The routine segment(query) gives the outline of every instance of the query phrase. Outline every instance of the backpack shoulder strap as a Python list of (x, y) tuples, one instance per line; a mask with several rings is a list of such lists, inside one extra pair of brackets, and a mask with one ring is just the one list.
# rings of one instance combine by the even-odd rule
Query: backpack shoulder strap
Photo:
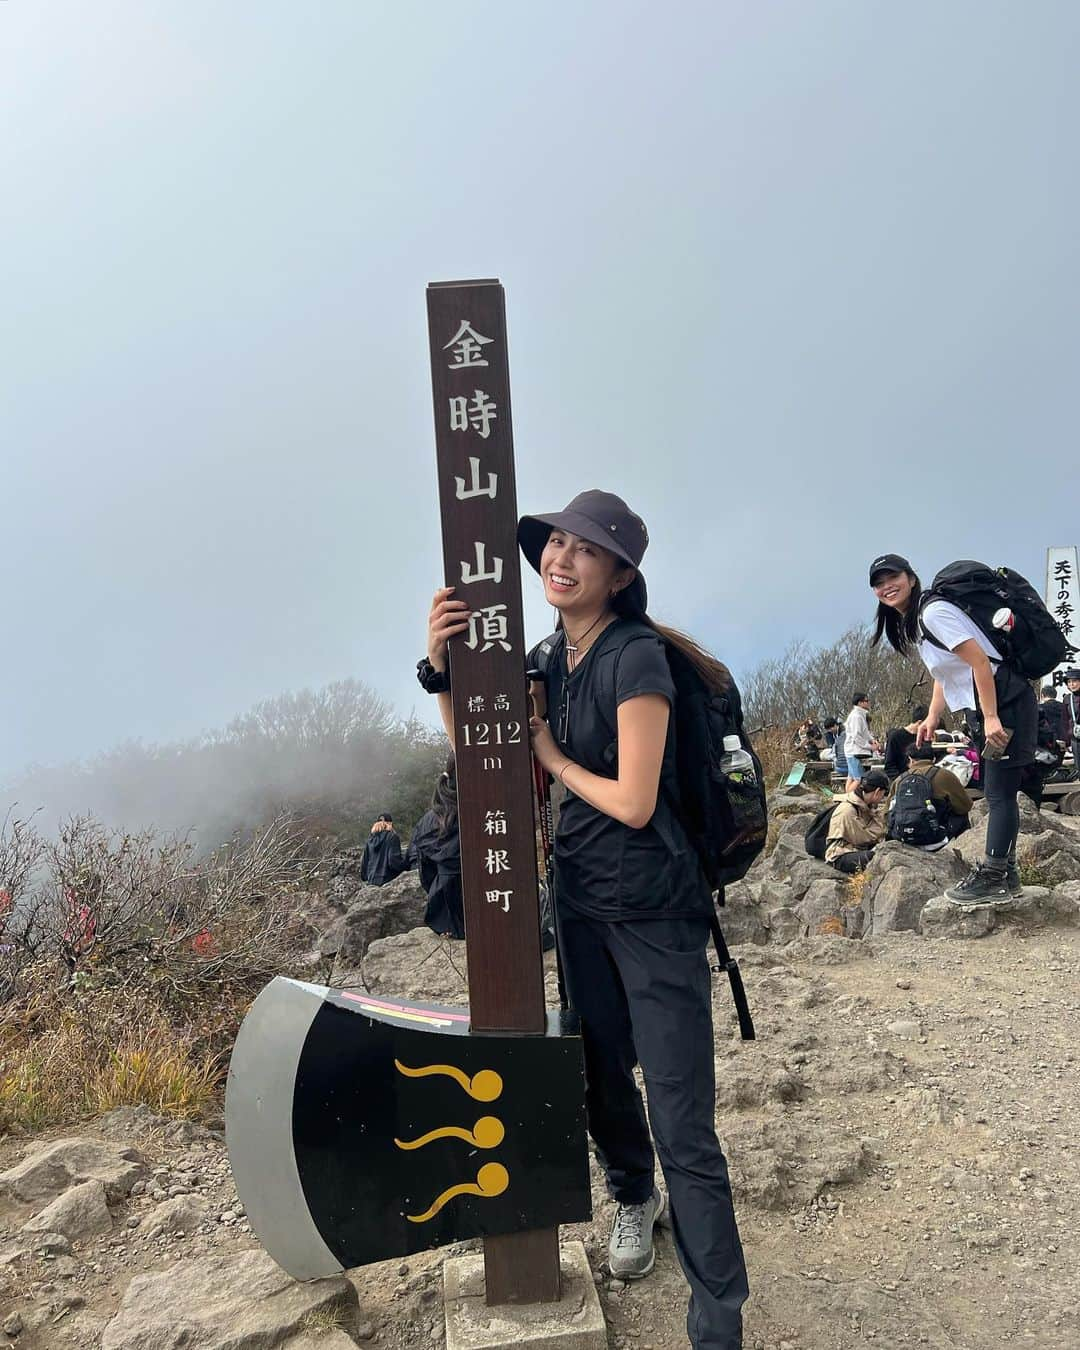
[(559, 646), (564, 639), (564, 634), (560, 628), (541, 641), (533, 650), (534, 661), (530, 668), (538, 670), (546, 677)]
[(918, 614), (918, 627), (921, 638), (942, 651), (950, 650), (946, 645), (938, 639), (927, 629), (923, 617), (924, 610), (930, 603), (943, 598), (932, 591), (924, 592), (920, 598)]
[(719, 963), (714, 969), (719, 973), (727, 973), (739, 1023), (741, 1039), (746, 1040), (755, 1040), (756, 1035), (737, 961), (732, 957), (728, 948), (717, 916), (713, 911), (710, 921), (714, 943)]

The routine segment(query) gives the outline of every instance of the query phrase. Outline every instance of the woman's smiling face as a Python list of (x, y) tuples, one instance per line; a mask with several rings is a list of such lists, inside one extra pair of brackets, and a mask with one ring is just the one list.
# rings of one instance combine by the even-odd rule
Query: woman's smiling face
[(904, 613), (909, 606), (914, 584), (912, 576), (906, 572), (881, 572), (875, 578), (872, 588), (880, 603)]
[(548, 603), (564, 613), (594, 614), (609, 602), (613, 590), (625, 586), (634, 575), (634, 569), (626, 566), (610, 551), (565, 530), (553, 529), (543, 550), (540, 561), (540, 571)]

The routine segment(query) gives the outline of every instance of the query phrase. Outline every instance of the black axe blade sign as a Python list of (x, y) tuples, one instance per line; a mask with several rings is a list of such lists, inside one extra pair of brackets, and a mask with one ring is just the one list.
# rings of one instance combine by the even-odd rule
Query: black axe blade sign
[(278, 978), (261, 991), (240, 1029), (230, 1065), (226, 1101), (227, 1144), (238, 1194), (255, 1232), (273, 1259), (296, 1279), (312, 1278), (470, 1238), (546, 1228), (586, 1220), (591, 1214), (583, 1100), (583, 1068), (579, 1027), (573, 1013), (548, 1013), (545, 1036), (470, 1033), (468, 1009), (412, 1004)]

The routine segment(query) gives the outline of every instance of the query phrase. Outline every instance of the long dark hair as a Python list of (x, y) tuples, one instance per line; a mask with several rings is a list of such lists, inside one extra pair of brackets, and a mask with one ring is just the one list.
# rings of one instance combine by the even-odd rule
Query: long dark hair
[(640, 604), (638, 591), (633, 586), (618, 592), (611, 602), (617, 617), (636, 620), (651, 628), (665, 643), (678, 651), (691, 665), (709, 690), (718, 694), (726, 693), (734, 682), (727, 667), (698, 644), (694, 639), (675, 629), (658, 623), (651, 618)]
[(920, 637), (919, 612), (922, 590), (920, 580), (915, 573), (907, 571), (913, 585), (906, 613), (901, 614), (894, 608), (878, 602), (875, 618), (875, 630), (871, 644), (876, 646), (883, 636), (899, 654), (906, 656), (912, 651)]
[(456, 757), (452, 751), (447, 759), (444, 771), (437, 780), (432, 799), (431, 809), (436, 818), (439, 828), (439, 836), (443, 837), (457, 829), (458, 813), (458, 804), (456, 780)]

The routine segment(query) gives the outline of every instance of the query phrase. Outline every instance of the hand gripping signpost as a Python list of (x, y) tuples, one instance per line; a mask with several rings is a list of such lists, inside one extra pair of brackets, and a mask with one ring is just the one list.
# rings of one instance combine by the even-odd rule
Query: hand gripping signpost
[(272, 1257), (296, 1278), (308, 1278), (482, 1236), (487, 1304), (555, 1302), (560, 1296), (559, 1225), (590, 1217), (581, 1042), (573, 1013), (545, 1011), (532, 780), (503, 288), (496, 281), (431, 284), (428, 311), (444, 558), (448, 582), (472, 606), (468, 632), (453, 641), (450, 653), (470, 1008), (452, 1008), (277, 978), (262, 991), (241, 1026), (230, 1066), (226, 1102), (227, 1139), (234, 1177), (253, 1229)]

